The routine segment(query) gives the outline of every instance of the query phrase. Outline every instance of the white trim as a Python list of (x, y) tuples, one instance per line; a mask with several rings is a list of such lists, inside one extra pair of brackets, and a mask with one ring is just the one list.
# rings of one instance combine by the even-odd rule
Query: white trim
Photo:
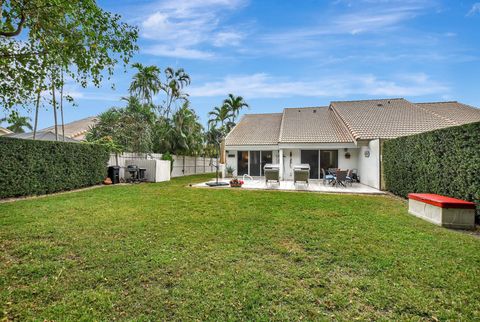
[(309, 149), (313, 150), (320, 149), (332, 149), (353, 148), (357, 148), (357, 145), (354, 143), (281, 143), (277, 146), (281, 149)]
[(271, 151), (280, 149), (278, 145), (251, 145), (239, 146), (235, 146), (231, 145), (233, 146), (225, 146), (225, 149), (228, 150), (247, 151), (259, 151), (266, 150)]
[(277, 145), (233, 145), (225, 146), (225, 150), (257, 151), (268, 150), (293, 149), (309, 149), (313, 150), (318, 149), (331, 149), (354, 148), (360, 147), (354, 143), (280, 143)]

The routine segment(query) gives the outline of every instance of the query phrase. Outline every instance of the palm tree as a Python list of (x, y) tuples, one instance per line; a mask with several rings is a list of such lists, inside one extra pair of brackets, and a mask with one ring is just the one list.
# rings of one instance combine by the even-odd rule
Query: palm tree
[(9, 123), (10, 125), (6, 128), (15, 133), (25, 133), (24, 127), (30, 130), (33, 130), (33, 128), (31, 124), (30, 125), (31, 119), (30, 117), (19, 116), (17, 112), (13, 111), (10, 115), (9, 117), (5, 117), (1, 119), (0, 118), (0, 123), (5, 122)]
[(133, 76), (133, 80), (129, 88), (131, 95), (138, 97), (143, 103), (152, 104), (153, 96), (159, 92), (162, 87), (162, 84), (160, 78), (160, 69), (156, 66), (153, 65), (149, 66), (144, 66), (140, 63), (136, 63), (131, 66), (139, 71)]
[(162, 89), (167, 96), (163, 106), (165, 115), (168, 119), (169, 113), (170, 115), (172, 105), (175, 101), (180, 100), (187, 101), (188, 95), (181, 90), (187, 86), (191, 83), (191, 79), (189, 75), (181, 68), (177, 70), (170, 67), (165, 69), (166, 82), (162, 85)]
[(218, 126), (219, 122), (220, 124), (220, 128), (221, 130), (225, 130), (225, 126), (227, 121), (232, 118), (232, 112), (227, 105), (223, 105), (220, 107), (215, 107), (209, 114), (210, 119), (209, 120), (209, 125)]
[(182, 106), (172, 117), (171, 131), (169, 137), (171, 141), (172, 151), (176, 153), (187, 155), (198, 155), (201, 151), (203, 144), (203, 126), (199, 123), (197, 114), (190, 107), (189, 102), (185, 102)]
[(230, 110), (231, 114), (231, 122), (233, 123), (235, 122), (235, 118), (239, 115), (240, 111), (244, 108), (248, 108), (249, 106), (244, 100), (242, 96), (236, 96), (232, 94), (229, 94), (227, 99), (224, 100), (223, 105), (227, 107)]

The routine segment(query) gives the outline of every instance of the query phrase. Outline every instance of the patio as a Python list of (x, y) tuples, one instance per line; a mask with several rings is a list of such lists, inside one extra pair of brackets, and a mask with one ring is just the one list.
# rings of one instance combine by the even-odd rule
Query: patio
[[(333, 186), (329, 184), (323, 184), (323, 180), (310, 180), (309, 184), (302, 182), (297, 182), (295, 185), (292, 180), (280, 181), (280, 183), (273, 182), (273, 181), (266, 183), (264, 178), (257, 177), (252, 180), (246, 179), (242, 188), (232, 188), (233, 189), (271, 190), (288, 191), (303, 191), (312, 192), (335, 193), (366, 194), (385, 194), (385, 192), (379, 190), (359, 183), (354, 183), (345, 187), (341, 186)], [(205, 182), (193, 185), (193, 187), (204, 188), (211, 188)], [(213, 187), (213, 189), (231, 189), (230, 185), (225, 185), (227, 186)], [(231, 179), (219, 179), (219, 181), (228, 183)], [(215, 178), (214, 178), (208, 182), (215, 181)]]

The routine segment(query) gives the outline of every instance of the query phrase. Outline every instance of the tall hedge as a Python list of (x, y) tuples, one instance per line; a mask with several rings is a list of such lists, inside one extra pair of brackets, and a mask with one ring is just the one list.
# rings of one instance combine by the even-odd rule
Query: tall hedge
[(45, 194), (95, 185), (101, 183), (106, 176), (106, 172), (109, 154), (106, 148), (100, 145), (92, 144), (59, 142), (28, 140), (0, 137), (0, 198)]
[(412, 192), (434, 193), (476, 202), (478, 215), (480, 208), (480, 122), (434, 131), (385, 141), (383, 147), (383, 166), (386, 188), (393, 193), (403, 197)]

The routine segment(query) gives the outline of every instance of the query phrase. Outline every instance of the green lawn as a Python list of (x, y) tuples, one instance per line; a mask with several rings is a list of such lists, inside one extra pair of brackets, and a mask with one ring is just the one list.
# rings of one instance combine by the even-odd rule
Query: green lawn
[(114, 320), (179, 320), (236, 319), (249, 320), (350, 319), (387, 320), (409, 319), (414, 320), (480, 320), (480, 239), (432, 225), (408, 215), (405, 202), (385, 196), (361, 196), (283, 192), (201, 189), (187, 187), (188, 183), (203, 181), (208, 177), (197, 176), (173, 180), (169, 183), (126, 186), (113, 186), (31, 200), (0, 204), (0, 320)]

